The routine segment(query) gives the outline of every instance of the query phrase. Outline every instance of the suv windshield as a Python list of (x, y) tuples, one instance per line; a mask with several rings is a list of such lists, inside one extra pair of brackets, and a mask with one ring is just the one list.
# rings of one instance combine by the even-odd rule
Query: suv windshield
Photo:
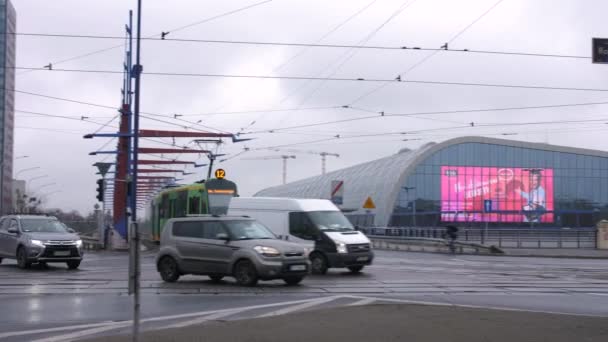
[(21, 227), (23, 232), (34, 232), (57, 233), (68, 233), (64, 225), (60, 222), (56, 220), (52, 219), (21, 219)]
[(319, 230), (324, 231), (353, 231), (354, 229), (350, 222), (341, 212), (337, 211), (314, 211), (312, 212), (307, 212), (308, 216), (311, 221)]
[(234, 221), (223, 221), (226, 227), (230, 234), (232, 239), (237, 240), (265, 239), (275, 239), (274, 234), (267, 228), (261, 224), (255, 221), (251, 220), (236, 220)]

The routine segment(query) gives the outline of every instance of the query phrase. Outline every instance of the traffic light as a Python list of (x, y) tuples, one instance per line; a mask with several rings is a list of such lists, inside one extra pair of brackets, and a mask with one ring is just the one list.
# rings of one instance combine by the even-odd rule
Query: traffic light
[(104, 198), (104, 180), (102, 179), (98, 179), (97, 182), (97, 195), (96, 197), (98, 201), (103, 202)]

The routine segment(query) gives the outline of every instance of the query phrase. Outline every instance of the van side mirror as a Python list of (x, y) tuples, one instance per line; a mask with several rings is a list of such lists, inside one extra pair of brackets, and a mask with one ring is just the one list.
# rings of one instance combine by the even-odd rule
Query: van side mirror
[(219, 240), (229, 241), (230, 239), (228, 234), (224, 233), (220, 233), (216, 234), (216, 239)]
[(361, 226), (355, 225), (354, 228), (355, 231), (360, 231), (361, 230), (360, 227)]
[(11, 234), (18, 234), (19, 232), (19, 230), (15, 227), (12, 227), (8, 228), (7, 232)]

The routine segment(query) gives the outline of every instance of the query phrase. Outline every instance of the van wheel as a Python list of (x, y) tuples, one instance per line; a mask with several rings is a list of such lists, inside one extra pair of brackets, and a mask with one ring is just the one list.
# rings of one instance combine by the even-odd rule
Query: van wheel
[(310, 257), (312, 273), (315, 274), (326, 274), (328, 269), (328, 263), (326, 257), (319, 253), (313, 253)]
[(249, 260), (244, 260), (237, 263), (234, 270), (234, 276), (238, 284), (244, 286), (255, 286), (258, 281), (258, 276), (255, 267)]
[(303, 279), (305, 277), (299, 276), (289, 276), (291, 277), (286, 277), (283, 279), (286, 284), (290, 286), (298, 285)]
[(209, 278), (214, 282), (220, 282), (224, 277), (223, 275), (217, 274), (211, 274), (213, 275), (209, 275)]
[(353, 273), (357, 273), (361, 272), (361, 270), (365, 267), (361, 265), (356, 265), (358, 266), (349, 266), (348, 269)]
[(17, 260), (17, 264), (18, 268), (25, 269), (29, 268), (31, 266), (31, 262), (28, 262), (27, 259), (26, 251), (24, 247), (19, 247), (17, 251), (17, 257), (16, 255)]
[(77, 269), (80, 265), (81, 261), (68, 261), (67, 263), (68, 269), (73, 270)]
[(168, 282), (176, 282), (180, 276), (177, 263), (173, 258), (169, 256), (165, 256), (159, 261), (158, 268), (160, 274), (163, 281)]

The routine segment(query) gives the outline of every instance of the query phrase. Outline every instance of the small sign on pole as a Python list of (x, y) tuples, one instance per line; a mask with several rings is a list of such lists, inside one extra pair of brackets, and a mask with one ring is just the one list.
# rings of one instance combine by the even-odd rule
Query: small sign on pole
[(608, 64), (608, 38), (592, 38), (592, 62), (600, 64)]
[(107, 173), (112, 164), (113, 163), (105, 163), (99, 162), (94, 164), (98, 169), (102, 177), (106, 177), (105, 176)]
[(375, 209), (376, 207), (371, 197), (368, 197), (365, 202), (363, 206), (364, 209)]
[(344, 182), (340, 180), (335, 180), (331, 182), (331, 200), (334, 204), (338, 205), (342, 205), (343, 203), (344, 189)]

